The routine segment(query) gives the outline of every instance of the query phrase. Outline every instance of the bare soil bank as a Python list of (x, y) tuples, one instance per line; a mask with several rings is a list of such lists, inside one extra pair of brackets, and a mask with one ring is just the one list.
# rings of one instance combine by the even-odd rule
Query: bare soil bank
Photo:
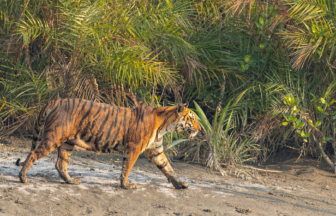
[[(13, 140), (8, 143), (3, 142), (0, 146), (0, 215), (119, 215), (234, 215), (297, 215), (336, 215), (335, 176), (324, 163), (319, 164), (315, 160), (304, 158), (296, 162), (296, 155), (285, 153), (281, 154), (272, 162), (268, 163), (267, 169), (283, 171), (279, 173), (260, 172), (258, 177), (264, 184), (254, 180), (244, 180), (240, 177), (230, 176), (221, 176), (217, 173), (211, 174), (198, 164), (178, 162), (173, 162), (173, 167), (179, 176), (190, 184), (190, 188), (186, 190), (177, 190), (168, 182), (156, 166), (144, 158), (138, 160), (130, 175), (130, 181), (138, 183), (138, 189), (128, 191), (120, 188), (119, 178), (122, 158), (117, 156), (75, 151), (72, 155), (68, 170), (71, 177), (81, 178), (82, 185), (72, 185), (64, 184), (54, 167), (58, 155), (56, 151), (35, 163), (27, 173), (28, 183), (24, 184), (19, 182), (18, 174), (21, 168), (14, 165), (17, 158), (25, 159), (30, 149), (30, 141)], [(261, 166), (261, 170), (267, 167)]]

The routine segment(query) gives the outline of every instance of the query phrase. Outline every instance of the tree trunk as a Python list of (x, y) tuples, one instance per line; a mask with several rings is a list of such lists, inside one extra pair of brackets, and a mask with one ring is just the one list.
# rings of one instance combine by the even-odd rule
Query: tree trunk
[(336, 139), (335, 141), (336, 135), (336, 123), (334, 123), (332, 124), (333, 136), (333, 142), (334, 158), (334, 172), (336, 175)]
[(335, 166), (334, 164), (326, 154), (323, 149), (322, 146), (321, 142), (316, 139), (314, 135), (313, 134), (313, 138), (316, 144), (318, 149), (319, 149), (321, 154), (324, 159), (333, 170), (335, 170)]

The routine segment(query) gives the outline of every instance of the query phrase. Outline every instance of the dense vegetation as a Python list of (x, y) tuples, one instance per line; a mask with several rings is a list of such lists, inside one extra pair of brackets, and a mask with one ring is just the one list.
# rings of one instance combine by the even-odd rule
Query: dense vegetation
[(202, 160), (209, 166), (225, 172), (221, 167), (250, 162), (265, 161), (271, 155), (284, 148), (291, 148), (303, 155), (321, 156), (335, 169), (334, 163), (330, 159), (335, 147), (336, 126), (334, 109), (336, 56), (335, 17), (336, 9), (335, 0), (280, 0), (276, 1), (200, 0), (130, 0), (55, 1), (0, 0), (0, 136), (7, 136), (13, 133), (29, 134), (40, 108), (49, 100), (57, 98), (78, 97), (124, 106), (133, 106), (142, 103), (158, 106), (188, 101), (198, 114), (204, 130), (196, 141), (181, 143), (184, 134), (168, 134), (165, 138), (168, 153), (187, 159)]

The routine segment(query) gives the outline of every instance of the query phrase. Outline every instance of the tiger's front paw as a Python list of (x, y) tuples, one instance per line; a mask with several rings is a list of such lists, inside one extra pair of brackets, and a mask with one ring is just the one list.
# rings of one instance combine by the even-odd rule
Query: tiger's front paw
[(177, 189), (187, 189), (189, 186), (190, 185), (186, 182), (178, 181), (174, 184), (173, 184), (176, 190)]
[(126, 183), (128, 184), (123, 184), (120, 186), (124, 189), (131, 190), (132, 189), (136, 189), (137, 187), (138, 186), (134, 183)]
[(185, 189), (189, 187), (189, 184), (186, 182), (184, 182), (180, 180), (173, 177), (171, 178), (169, 178), (168, 181), (172, 183), (176, 190), (177, 189)]

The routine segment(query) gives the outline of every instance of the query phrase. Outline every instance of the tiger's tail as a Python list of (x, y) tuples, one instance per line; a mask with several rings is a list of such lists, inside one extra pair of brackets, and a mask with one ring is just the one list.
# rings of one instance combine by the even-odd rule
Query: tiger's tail
[[(36, 122), (35, 123), (33, 133), (33, 138), (31, 150), (32, 151), (36, 149), (36, 145), (39, 135), (39, 131), (41, 128), (43, 124), (46, 117), (46, 111), (50, 104), (48, 102), (42, 109), (39, 114), (39, 116)], [(25, 162), (20, 162), (21, 158), (17, 159), (16, 164), (18, 166), (23, 166)]]

